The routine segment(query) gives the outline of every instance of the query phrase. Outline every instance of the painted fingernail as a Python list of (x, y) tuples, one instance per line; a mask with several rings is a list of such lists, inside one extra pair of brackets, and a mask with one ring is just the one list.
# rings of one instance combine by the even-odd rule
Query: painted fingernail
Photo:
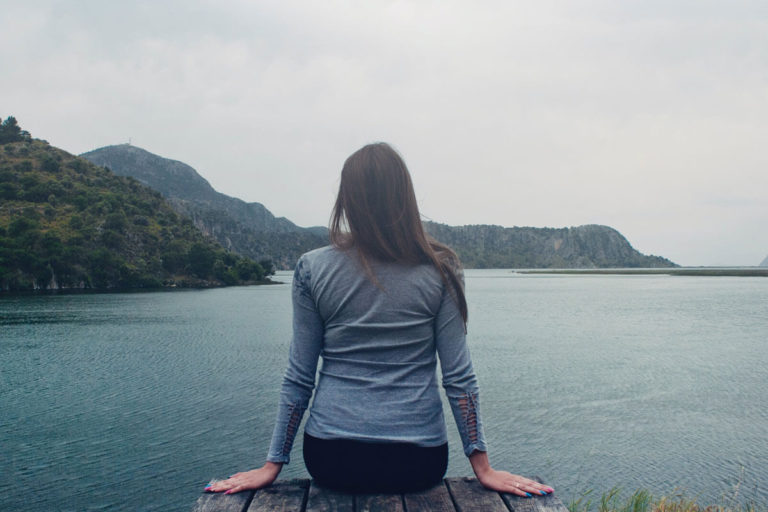
[(231, 492), (231, 490), (228, 490), (223, 493), (224, 494), (230, 494)]
[(549, 493), (553, 493), (554, 491), (555, 490), (551, 488), (547, 488), (547, 490)]
[(531, 497), (533, 496), (529, 493), (527, 492), (525, 493), (527, 497)]
[(547, 495), (547, 492), (542, 490), (541, 492), (540, 490), (541, 495)]

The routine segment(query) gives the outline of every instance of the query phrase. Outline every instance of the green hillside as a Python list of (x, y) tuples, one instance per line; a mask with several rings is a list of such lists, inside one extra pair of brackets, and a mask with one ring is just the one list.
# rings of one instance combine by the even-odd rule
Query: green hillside
[(265, 261), (260, 264), (229, 252), (203, 235), (189, 220), (177, 214), (161, 195), (132, 178), (117, 176), (110, 171), (31, 137), (8, 118), (0, 127), (0, 290), (153, 288), (164, 286), (215, 286), (258, 282), (265, 279), (265, 266), (271, 273), (271, 263)]

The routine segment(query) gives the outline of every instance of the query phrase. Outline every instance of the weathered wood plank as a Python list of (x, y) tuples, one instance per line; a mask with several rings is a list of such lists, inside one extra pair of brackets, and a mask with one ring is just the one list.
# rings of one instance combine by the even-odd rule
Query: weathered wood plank
[(567, 512), (567, 507), (561, 502), (559, 498), (552, 494), (545, 496), (540, 496), (532, 498), (522, 497), (505, 493), (501, 495), (504, 501), (510, 508), (514, 512)]
[[(212, 493), (203, 493), (198, 499), (192, 512), (244, 512), (254, 495), (254, 491), (245, 491), (234, 494)], [(218, 480), (211, 480), (210, 483), (214, 483)]]
[[(501, 496), (504, 501), (513, 512), (568, 512), (567, 508), (555, 494), (549, 494), (545, 496), (536, 496), (533, 498), (521, 497), (513, 494), (502, 493)], [(541, 483), (544, 483), (540, 477), (534, 477), (535, 480)]]
[(455, 508), (449, 492), (444, 482), (442, 482), (432, 488), (424, 491), (404, 494), (403, 496), (405, 503), (406, 512), (455, 512)]
[(297, 480), (280, 481), (270, 486), (257, 491), (246, 512), (252, 512), (299, 511), (303, 510), (309, 485), (308, 479), (295, 479)]
[(335, 491), (318, 486), (314, 481), (312, 481), (309, 490), (306, 512), (354, 512), (354, 499), (353, 495)]
[(473, 478), (465, 477), (461, 478), (447, 478), (445, 480), (458, 512), (508, 512), (509, 510), (499, 494), (484, 488), (480, 482)]
[(402, 496), (398, 494), (359, 494), (355, 496), (356, 512), (404, 512), (403, 505)]

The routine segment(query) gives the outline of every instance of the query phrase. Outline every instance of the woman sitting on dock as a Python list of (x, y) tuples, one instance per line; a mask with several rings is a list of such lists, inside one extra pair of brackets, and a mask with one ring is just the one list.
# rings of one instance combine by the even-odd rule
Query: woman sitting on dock
[(436, 362), (439, 355), (443, 384), (465, 451), (479, 481), (489, 489), (524, 496), (552, 492), (551, 488), (520, 476), (493, 469), (489, 463), (478, 404), (478, 387), (466, 342), (467, 308), (459, 259), (450, 248), (431, 239), (423, 229), (410, 176), (402, 157), (386, 143), (376, 143), (361, 148), (345, 161), (330, 227), (331, 245), (302, 255), (297, 264), (292, 285), (293, 331), (288, 366), (283, 379), (276, 424), (265, 466), (211, 484), (208, 491), (232, 493), (271, 485), (289, 459), (292, 445), (313, 392), (318, 358), (324, 358), (304, 435), (303, 453), (307, 470), (319, 485), (347, 492), (409, 492), (428, 488), (442, 481), (448, 462), (447, 434), (436, 374)]

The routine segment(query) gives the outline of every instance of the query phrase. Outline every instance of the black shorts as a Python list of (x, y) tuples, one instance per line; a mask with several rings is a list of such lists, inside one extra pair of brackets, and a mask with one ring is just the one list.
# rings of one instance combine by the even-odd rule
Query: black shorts
[(308, 472), (319, 485), (344, 492), (359, 493), (393, 493), (412, 492), (429, 488), (441, 482), (446, 472), (448, 460), (448, 443), (435, 447), (423, 447), (410, 443), (392, 443), (366, 442), (342, 439), (320, 439), (310, 435), (305, 432), (303, 450), (304, 459)]

